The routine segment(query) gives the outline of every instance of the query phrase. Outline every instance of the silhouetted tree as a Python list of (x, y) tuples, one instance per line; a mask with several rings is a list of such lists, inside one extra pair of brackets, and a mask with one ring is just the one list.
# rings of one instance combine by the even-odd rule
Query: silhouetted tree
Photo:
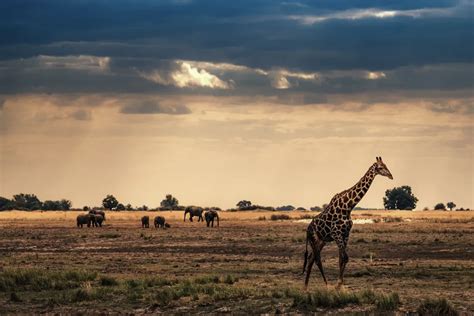
[(9, 210), (15, 209), (14, 208), (14, 202), (12, 200), (2, 197), (0, 197), (0, 211)]
[(310, 210), (313, 211), (322, 211), (322, 208), (318, 206), (313, 206), (315, 207), (311, 207)]
[(115, 208), (116, 208), (119, 203), (117, 199), (112, 195), (107, 195), (106, 198), (103, 199), (102, 204), (104, 207), (105, 208), (111, 210)]
[(418, 200), (412, 192), (411, 186), (402, 186), (400, 187), (396, 187), (391, 190), (386, 190), (384, 199), (383, 197), (384, 207), (388, 209), (411, 210), (416, 208), (416, 204)]
[(276, 208), (277, 211), (292, 211), (296, 208), (295, 207), (291, 205), (287, 205), (285, 206), (281, 206)]
[(452, 209), (456, 207), (456, 204), (453, 202), (449, 202), (445, 205), (450, 209), (451, 212), (452, 210)]
[(41, 201), (38, 199), (36, 195), (32, 194), (25, 194), (21, 193), (13, 196), (14, 207), (21, 210), (37, 210), (41, 209), (42, 205)]
[(130, 203), (125, 206), (125, 207), (127, 211), (130, 211), (134, 209), (132, 205)]
[(444, 203), (438, 203), (434, 206), (434, 210), (446, 210), (446, 205), (445, 207)]
[(71, 201), (66, 199), (61, 199), (63, 200), (59, 201), (61, 209), (62, 210), (70, 210), (71, 206), (72, 208), (72, 203)]
[(116, 208), (116, 210), (121, 211), (126, 210), (125, 206), (121, 203), (119, 203)]
[(162, 208), (173, 209), (174, 209), (179, 206), (179, 201), (174, 197), (171, 194), (167, 194), (165, 199), (161, 201), (161, 203), (160, 204)]
[(83, 209), (83, 211), (87, 212), (91, 209), (87, 206), (84, 206)]
[(236, 205), (240, 209), (242, 210), (250, 208), (252, 206), (252, 202), (247, 200), (243, 200), (239, 201)]

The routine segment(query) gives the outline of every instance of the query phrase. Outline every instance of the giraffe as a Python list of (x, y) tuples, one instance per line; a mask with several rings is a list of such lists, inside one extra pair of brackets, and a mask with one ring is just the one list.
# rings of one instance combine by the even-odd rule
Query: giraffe
[[(306, 250), (304, 256), (304, 260), (303, 275), (306, 270), (305, 288), (307, 288), (313, 264), (316, 263), (327, 286), (327, 281), (325, 277), (321, 260), (321, 252), (326, 243), (336, 241), (339, 251), (339, 278), (337, 286), (339, 289), (343, 284), (343, 278), (345, 267), (349, 259), (346, 249), (349, 236), (352, 225), (352, 221), (350, 216), (353, 209), (367, 192), (376, 175), (381, 175), (393, 180), (393, 177), (389, 170), (380, 157), (376, 157), (376, 161), (359, 181), (352, 187), (335, 195), (321, 213), (314, 217), (307, 229)], [(310, 244), (312, 251), (308, 259), (308, 243)]]

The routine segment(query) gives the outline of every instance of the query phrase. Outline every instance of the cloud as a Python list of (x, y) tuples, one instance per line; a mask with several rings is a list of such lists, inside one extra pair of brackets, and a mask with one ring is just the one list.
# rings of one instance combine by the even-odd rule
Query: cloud
[[(186, 61), (175, 61), (177, 68), (168, 73), (164, 73), (160, 70), (155, 70), (149, 73), (140, 73), (141, 76), (146, 79), (162, 85), (173, 85), (180, 88), (186, 88), (201, 87), (215, 89), (229, 89), (233, 87), (233, 83), (231, 81), (227, 82), (222, 80), (204, 69), (195, 67), (190, 63)], [(210, 63), (205, 63), (201, 65), (206, 67)]]
[(86, 110), (81, 109), (71, 113), (69, 116), (74, 119), (76, 120), (83, 121), (88, 121), (92, 119), (92, 117), (90, 111), (86, 111)]
[(83, 55), (75, 56), (51, 56), (39, 55), (36, 59), (38, 66), (42, 68), (57, 69), (68, 69), (90, 71), (94, 71), (103, 72), (108, 70), (110, 62), (110, 57), (103, 57)]
[(426, 8), (406, 10), (385, 10), (374, 8), (365, 8), (363, 9), (353, 9), (318, 15), (292, 15), (288, 16), (288, 19), (293, 20), (305, 25), (311, 25), (331, 20), (356, 20), (373, 18), (380, 19), (399, 17), (404, 17), (419, 18), (423, 17), (450, 16), (454, 14), (455, 10), (454, 8)]
[(366, 78), (370, 80), (374, 80), (381, 79), (386, 77), (386, 74), (383, 72), (367, 72), (366, 77)]
[(141, 101), (138, 103), (130, 103), (125, 105), (120, 108), (120, 113), (125, 114), (160, 114), (179, 115), (188, 114), (192, 111), (185, 105), (163, 105), (157, 102), (153, 101)]

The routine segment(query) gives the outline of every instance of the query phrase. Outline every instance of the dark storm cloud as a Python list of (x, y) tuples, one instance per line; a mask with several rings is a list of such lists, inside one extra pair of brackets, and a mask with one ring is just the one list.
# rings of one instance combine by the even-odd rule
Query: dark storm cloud
[[(139, 1), (81, 1), (69, 2), (65, 6), (63, 1), (16, 1), (8, 0), (2, 2), (0, 9), (0, 29), (2, 34), (0, 54), (3, 58), (28, 57), (39, 54), (60, 55), (73, 55), (84, 54), (100, 56), (204, 60), (227, 62), (261, 68), (281, 67), (310, 70), (363, 68), (368, 69), (389, 69), (405, 65), (424, 64), (443, 62), (464, 62), (472, 60), (473, 47), (469, 44), (473, 34), (472, 20), (464, 11), (451, 9), (468, 4), (449, 1), (389, 1), (381, 3), (377, 1), (333, 2), (313, 3), (308, 1), (294, 2), (301, 5), (290, 5), (273, 1), (191, 1), (187, 3)], [(426, 9), (453, 10), (449, 16), (430, 16), (426, 18), (404, 17), (330, 20), (313, 25), (306, 25), (284, 18), (292, 15), (319, 16), (352, 10), (374, 9), (381, 10), (422, 10)]]
[[(329, 2), (253, 0), (237, 1), (90, 1), (86, 0), (67, 2), (60, 0), (37, 1), (29, 0), (5, 0), (0, 3), (0, 94), (41, 92), (46, 93), (160, 93), (275, 96), (280, 102), (307, 104), (325, 103), (329, 94), (338, 94), (410, 91), (458, 91), (473, 89), (472, 61), (474, 53), (473, 39), (472, 4), (467, 1), (333, 1)], [(184, 73), (177, 60), (204, 61), (244, 66), (238, 69), (196, 67)], [(319, 78), (309, 80), (297, 75), (281, 75), (285, 70), (296, 73), (318, 73)], [(362, 74), (369, 71), (384, 73), (384, 77), (372, 80)]]
[(155, 101), (141, 101), (138, 103), (130, 103), (125, 105), (121, 107), (120, 112), (124, 114), (160, 114), (179, 115), (188, 114), (192, 111), (185, 105), (175, 105), (171, 106), (167, 105), (162, 105)]

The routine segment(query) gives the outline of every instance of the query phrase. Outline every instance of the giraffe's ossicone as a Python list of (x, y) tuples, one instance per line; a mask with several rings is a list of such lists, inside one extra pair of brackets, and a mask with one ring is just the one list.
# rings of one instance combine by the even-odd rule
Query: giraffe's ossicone
[[(343, 285), (343, 280), (344, 270), (349, 258), (346, 251), (347, 244), (350, 232), (352, 227), (351, 212), (358, 203), (364, 196), (370, 187), (376, 175), (381, 175), (393, 179), (392, 175), (387, 167), (383, 162), (381, 157), (377, 157), (376, 161), (356, 184), (350, 188), (335, 195), (321, 213), (314, 217), (307, 229), (306, 249), (304, 257), (304, 261), (303, 274), (306, 270), (305, 286), (308, 285), (310, 275), (313, 264), (316, 263), (322, 275), (324, 282), (327, 284), (322, 265), (320, 253), (327, 242), (336, 241), (339, 249), (339, 279), (338, 286)], [(308, 244), (311, 246), (312, 252), (308, 255)]]

